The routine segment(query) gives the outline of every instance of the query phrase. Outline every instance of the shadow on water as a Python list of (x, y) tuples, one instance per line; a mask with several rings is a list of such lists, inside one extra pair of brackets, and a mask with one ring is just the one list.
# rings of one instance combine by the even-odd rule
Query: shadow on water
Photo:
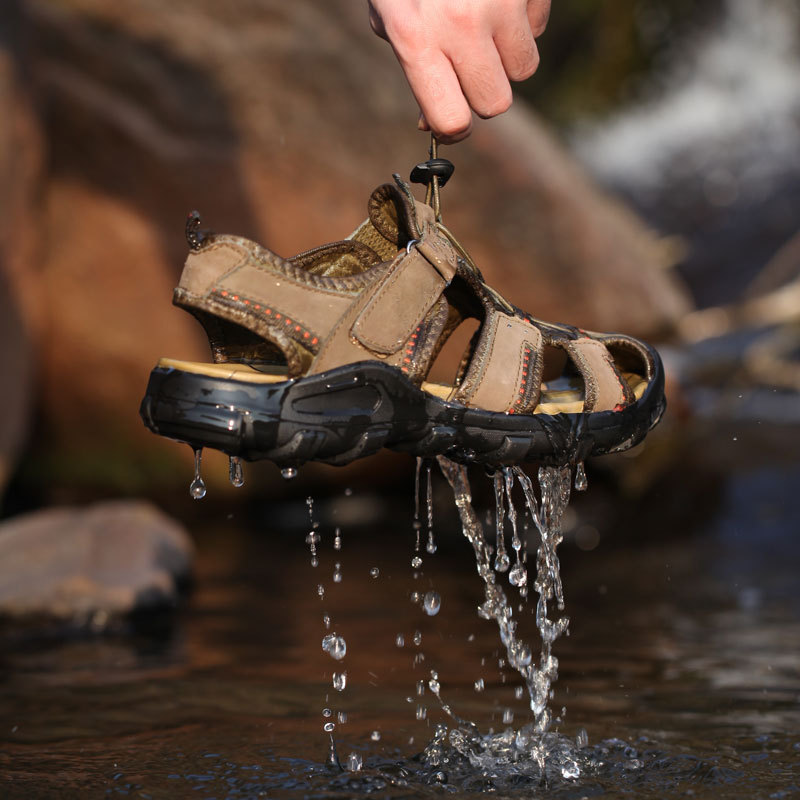
[[(334, 549), (337, 497), (321, 505), (317, 568), (310, 564), (307, 518), (295, 526), (270, 525), (267, 517), (229, 520), (233, 509), (214, 507), (198, 535), (200, 557), (195, 591), (167, 629), (100, 638), (84, 635), (51, 642), (5, 631), (0, 666), (0, 759), (4, 797), (95, 795), (149, 797), (348, 797), (366, 794), (383, 797), (474, 796), (487, 792), (509, 797), (792, 797), (800, 793), (800, 682), (795, 661), (800, 643), (800, 587), (797, 580), (800, 465), (726, 459), (716, 494), (699, 531), (691, 503), (676, 512), (668, 491), (647, 501), (666, 513), (649, 515), (646, 526), (620, 515), (614, 536), (603, 536), (591, 552), (580, 551), (569, 533), (561, 554), (570, 635), (554, 645), (560, 662), (549, 747), (567, 756), (548, 763), (544, 779), (529, 759), (485, 759), (447, 744), (440, 763), (427, 763), (420, 755), (445, 717), (426, 683), (435, 669), (443, 701), (486, 733), (520, 729), (532, 721), (518, 675), (505, 664), (495, 624), (475, 615), (484, 594), (469, 547), (461, 536), (440, 475), (434, 478), (436, 554), (423, 553), (423, 563), (414, 579), (411, 487), (414, 467), (402, 461), (410, 492), (397, 505), (388, 497), (379, 523), (340, 526), (341, 550)], [(600, 466), (589, 464), (589, 493), (574, 507), (573, 529), (596, 507), (591, 494), (605, 494)], [(358, 773), (326, 767), (329, 743), (322, 725), (333, 722), (340, 762), (355, 753), (364, 761)], [(336, 662), (320, 648), (321, 638), (332, 630), (347, 639), (345, 659)], [(430, 617), (409, 596), (432, 589), (441, 594), (441, 610)], [(523, 637), (536, 645), (534, 616), (529, 611), (518, 618)], [(715, 470), (685, 462), (681, 468), (685, 483)], [(343, 692), (331, 686), (334, 671), (348, 675)], [(360, 499), (357, 491), (341, 498), (343, 510)], [(471, 478), (476, 487), (491, 484), (477, 469)]]

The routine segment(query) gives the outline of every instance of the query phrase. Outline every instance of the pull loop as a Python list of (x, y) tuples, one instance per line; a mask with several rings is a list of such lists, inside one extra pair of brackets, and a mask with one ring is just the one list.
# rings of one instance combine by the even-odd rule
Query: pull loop
[(431, 137), (430, 156), (429, 160), (416, 165), (409, 176), (412, 182), (427, 185), (425, 202), (432, 207), (436, 221), (441, 222), (440, 188), (444, 186), (453, 173), (455, 167), (449, 160), (438, 158), (438, 141), (433, 133)]

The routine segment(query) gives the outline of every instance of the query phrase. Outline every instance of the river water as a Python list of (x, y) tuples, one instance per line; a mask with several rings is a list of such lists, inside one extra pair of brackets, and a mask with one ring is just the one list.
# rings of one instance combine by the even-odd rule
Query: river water
[[(340, 527), (340, 549), (334, 549), (337, 504), (358, 500), (358, 493), (320, 504), (318, 566), (310, 564), (307, 524), (293, 529), (269, 527), (270, 514), (245, 520), (241, 507), (212, 506), (198, 535), (199, 557), (195, 588), (181, 609), (132, 632), (44, 637), (15, 628), (2, 630), (0, 702), (0, 795), (5, 798), (96, 797), (431, 797), (494, 794), (501, 797), (776, 798), (800, 796), (800, 620), (798, 459), (771, 457), (768, 441), (785, 447), (797, 433), (738, 423), (736, 438), (720, 430), (692, 440), (694, 452), (719, 453), (717, 460), (678, 464), (632, 505), (603, 463), (588, 464), (589, 490), (575, 501), (560, 559), (570, 633), (553, 644), (559, 662), (548, 747), (567, 753), (558, 767), (541, 772), (509, 759), (469, 760), (448, 745), (435, 765), (419, 757), (447, 718), (430, 688), (431, 670), (442, 702), (487, 734), (521, 729), (533, 720), (519, 674), (505, 664), (496, 623), (476, 615), (485, 591), (442, 478), (434, 473), (435, 554), (422, 550), (422, 566), (410, 567), (414, 546), (412, 493), (381, 499), (385, 509), (369, 525)], [(346, 640), (346, 656), (335, 661), (319, 644), (332, 630)], [(340, 763), (364, 764), (357, 773), (328, 766), (331, 721)], [(538, 647), (534, 613), (519, 613), (519, 634)], [(472, 486), (492, 504), (492, 482), (476, 470)], [(413, 592), (439, 595), (439, 610), (409, 599)], [(398, 472), (413, 485), (414, 464), (398, 456)], [(334, 688), (333, 673), (346, 673), (346, 687)], [(600, 534), (586, 537), (585, 530), (602, 519)], [(757, 457), (730, 456), (737, 447)]]

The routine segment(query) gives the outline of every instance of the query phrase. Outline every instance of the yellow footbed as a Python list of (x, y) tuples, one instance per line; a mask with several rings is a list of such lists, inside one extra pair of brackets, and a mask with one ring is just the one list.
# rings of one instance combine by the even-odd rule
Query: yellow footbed
[[(191, 362), (167, 358), (161, 358), (158, 363), (158, 368), (165, 368), (225, 379), (230, 379), (257, 384), (279, 383), (286, 380), (285, 368), (275, 367), (273, 372), (260, 371), (244, 364)], [(560, 413), (580, 413), (583, 409), (583, 399), (579, 390), (549, 390), (544, 384), (540, 401), (534, 412), (553, 415)], [(646, 378), (635, 373), (622, 373), (637, 400), (641, 399), (647, 384)], [(423, 382), (421, 389), (443, 400), (447, 400), (452, 391), (452, 387), (436, 383)]]

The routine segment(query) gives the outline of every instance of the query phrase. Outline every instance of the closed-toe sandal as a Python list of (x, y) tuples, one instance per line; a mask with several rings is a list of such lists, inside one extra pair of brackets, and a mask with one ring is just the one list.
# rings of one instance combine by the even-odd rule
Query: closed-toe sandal
[[(248, 460), (268, 459), (285, 468), (316, 460), (342, 465), (386, 447), (424, 457), (442, 454), (459, 461), (503, 466), (528, 461), (563, 464), (632, 447), (658, 422), (665, 408), (662, 364), (654, 348), (627, 335), (595, 333), (566, 325), (543, 322), (512, 305), (486, 284), (475, 264), (429, 206), (414, 199), (408, 185), (395, 175), (395, 183), (379, 186), (368, 201), (368, 219), (345, 239), (285, 259), (246, 238), (202, 232), (198, 215), (191, 215), (186, 230), (191, 249), (173, 303), (195, 315), (209, 336), (213, 363), (161, 359), (152, 372), (140, 410), (150, 430), (198, 448), (211, 447)], [(450, 385), (428, 380), (431, 366), (449, 336), (469, 318), (479, 323)]]

